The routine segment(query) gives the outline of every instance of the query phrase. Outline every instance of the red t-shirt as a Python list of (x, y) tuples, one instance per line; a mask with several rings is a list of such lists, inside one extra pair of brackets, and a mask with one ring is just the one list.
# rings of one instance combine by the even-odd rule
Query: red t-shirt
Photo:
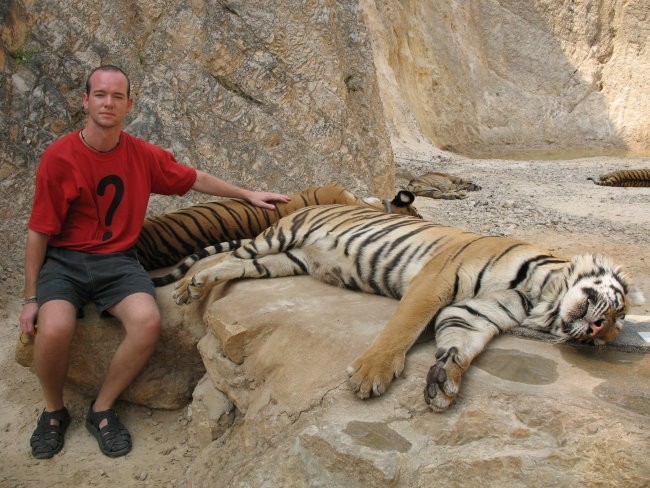
[(90, 149), (82, 143), (78, 131), (58, 139), (44, 151), (37, 173), (34, 200), (29, 226), (32, 230), (50, 235), (48, 245), (91, 253), (106, 253), (124, 251), (132, 247), (137, 240), (145, 217), (150, 193), (182, 195), (189, 191), (196, 179), (196, 170), (178, 163), (171, 153), (122, 131), (120, 142), (117, 148), (107, 153), (99, 153)]

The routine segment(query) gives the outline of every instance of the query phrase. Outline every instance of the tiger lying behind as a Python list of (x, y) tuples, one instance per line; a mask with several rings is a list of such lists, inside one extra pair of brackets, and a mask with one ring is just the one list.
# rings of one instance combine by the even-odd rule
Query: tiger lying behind
[(312, 205), (335, 204), (358, 205), (369, 205), (379, 209), (389, 206), (391, 211), (408, 215), (419, 216), (416, 209), (410, 205), (415, 198), (406, 191), (399, 191), (392, 201), (383, 201), (376, 197), (358, 198), (339, 184), (332, 183), (319, 187), (311, 187), (303, 191), (289, 195), (291, 199), (290, 203), (276, 205), (275, 210), (268, 210), (257, 207), (243, 200), (231, 199), (208, 202), (165, 214), (145, 219), (142, 231), (135, 247), (140, 261), (146, 271), (174, 265), (187, 256), (217, 242), (254, 237), (281, 218), (300, 208)]
[(646, 168), (642, 169), (634, 169), (618, 170), (605, 174), (599, 175), (599, 180), (590, 177), (586, 179), (593, 181), (597, 185), (605, 186), (628, 187), (650, 187), (650, 168)]
[(467, 197), (466, 191), (476, 191), (481, 190), (480, 186), (456, 176), (440, 172), (430, 172), (413, 179), (409, 181), (406, 189), (410, 191), (416, 195), (436, 199), (463, 199)]
[(566, 258), (524, 242), (505, 237), (479, 235), (457, 228), (447, 227), (410, 217), (381, 213), (367, 207), (332, 205), (304, 208), (282, 219), (253, 240), (248, 240), (216, 264), (178, 282), (173, 295), (177, 305), (199, 300), (215, 282), (239, 278), (265, 278), (306, 274), (330, 284), (401, 299), (396, 311), (376, 339), (348, 368), (350, 384), (361, 398), (384, 393), (393, 379), (402, 373), (407, 352), (429, 323), (433, 324), (437, 346), (434, 363), (427, 374), (424, 398), (434, 411), (448, 408), (458, 394), (462, 375), (493, 337), (518, 324), (557, 335), (558, 341), (571, 339), (599, 344), (611, 341), (617, 336), (629, 303), (643, 304), (643, 296), (620, 270), (602, 256), (588, 255)]

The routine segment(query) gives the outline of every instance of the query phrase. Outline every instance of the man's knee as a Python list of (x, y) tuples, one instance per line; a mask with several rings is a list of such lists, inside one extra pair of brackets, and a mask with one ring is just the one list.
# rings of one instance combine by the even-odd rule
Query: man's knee
[(145, 293), (137, 293), (127, 297), (109, 310), (109, 312), (119, 319), (123, 324), (127, 334), (136, 340), (147, 342), (154, 341), (158, 338), (161, 328), (161, 318), (159, 309), (153, 297)]
[(154, 345), (157, 341), (160, 335), (161, 329), (161, 318), (157, 307), (145, 310), (141, 310), (138, 314), (129, 317), (125, 319), (123, 324), (128, 335), (139, 343), (144, 347)]
[(40, 308), (37, 321), (37, 338), (44, 342), (52, 344), (57, 343), (66, 343), (70, 341), (74, 333), (76, 325), (76, 311), (72, 305), (61, 301), (51, 301), (46, 303)]
[(154, 310), (141, 322), (140, 326), (142, 330), (143, 335), (154, 342), (157, 341), (161, 331), (161, 318), (158, 309)]

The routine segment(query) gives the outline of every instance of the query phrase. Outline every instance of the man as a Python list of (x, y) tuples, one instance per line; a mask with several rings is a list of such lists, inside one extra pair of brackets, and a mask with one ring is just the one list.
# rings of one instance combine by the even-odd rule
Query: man
[(243, 199), (263, 208), (273, 208), (272, 202), (287, 202), (289, 198), (280, 194), (245, 190), (206, 173), (177, 163), (172, 154), (122, 131), (124, 118), (133, 108), (129, 78), (120, 68), (108, 64), (91, 71), (82, 100), (88, 118), (83, 129), (61, 138), (47, 148), (39, 166), (25, 252), (25, 283), (23, 307), (20, 317), (21, 332), (34, 337), (34, 368), (42, 387), (45, 406), (30, 442), (34, 458), (50, 458), (62, 449), (70, 417), (63, 401), (63, 386), (67, 372), (70, 344), (76, 324), (77, 313), (85, 303), (93, 301), (100, 312), (111, 314), (122, 322), (126, 335), (114, 354), (96, 398), (91, 404), (86, 419), (86, 427), (96, 438), (103, 453), (112, 457), (123, 456), (131, 450), (131, 437), (112, 408), (118, 397), (142, 369), (154, 350), (160, 331), (160, 316), (152, 283), (132, 250), (142, 226), (150, 193), (182, 195), (191, 189), (208, 194)]

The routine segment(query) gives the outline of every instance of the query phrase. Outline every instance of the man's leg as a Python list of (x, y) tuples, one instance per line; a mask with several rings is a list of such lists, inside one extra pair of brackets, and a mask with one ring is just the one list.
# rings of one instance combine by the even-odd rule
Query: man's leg
[(130, 452), (132, 445), (130, 434), (120, 421), (112, 407), (118, 397), (131, 383), (142, 369), (153, 352), (160, 333), (160, 314), (154, 298), (149, 293), (135, 292), (107, 310), (121, 321), (127, 333), (118, 347), (110, 363), (105, 377), (97, 397), (90, 407), (86, 420), (86, 427), (97, 439), (101, 451), (106, 455), (112, 457), (122, 456)]
[(76, 309), (74, 305), (64, 300), (51, 300), (43, 304), (39, 310), (37, 324), (37, 333), (34, 340), (33, 359), (34, 369), (42, 387), (45, 403), (45, 410), (50, 412), (63, 409), (63, 389), (68, 367), (70, 345), (76, 324)]
[(40, 417), (36, 428), (30, 439), (30, 443), (33, 457), (41, 459), (50, 458), (63, 449), (65, 433), (70, 422), (70, 416), (63, 402), (63, 389), (68, 367), (69, 350), (76, 323), (76, 307), (69, 302), (62, 300), (51, 300), (46, 302), (40, 307), (37, 322), (37, 333), (34, 340), (33, 363), (36, 374), (41, 384), (45, 402), (45, 408)]
[[(157, 304), (152, 296), (146, 293), (135, 293), (128, 296), (108, 310), (114, 316), (120, 320), (125, 328), (126, 334), (123, 340), (117, 349), (110, 363), (105, 377), (93, 407), (94, 412), (106, 410), (111, 408), (121, 393), (128, 387), (145, 365), (155, 348), (160, 332), (160, 314)], [(100, 428), (104, 426), (100, 423)]]

